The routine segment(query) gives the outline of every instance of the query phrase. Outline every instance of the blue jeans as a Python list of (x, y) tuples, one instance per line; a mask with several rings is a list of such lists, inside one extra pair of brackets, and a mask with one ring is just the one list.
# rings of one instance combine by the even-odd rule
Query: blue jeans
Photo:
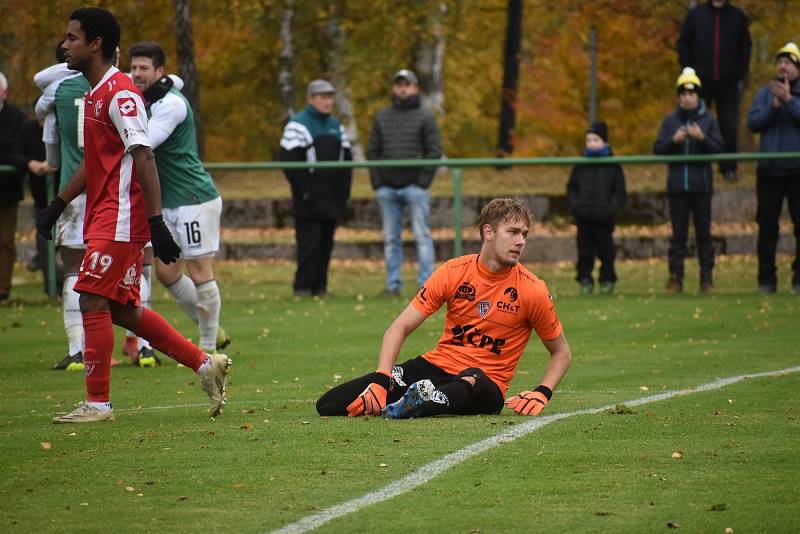
[(402, 285), (401, 270), (403, 255), (402, 235), (404, 206), (408, 206), (411, 228), (415, 238), (418, 266), (417, 284), (421, 288), (432, 272), (434, 257), (433, 244), (429, 227), (429, 191), (412, 184), (399, 189), (383, 186), (376, 189), (381, 210), (384, 239), (384, 250), (387, 272), (386, 289), (390, 291), (399, 291)]

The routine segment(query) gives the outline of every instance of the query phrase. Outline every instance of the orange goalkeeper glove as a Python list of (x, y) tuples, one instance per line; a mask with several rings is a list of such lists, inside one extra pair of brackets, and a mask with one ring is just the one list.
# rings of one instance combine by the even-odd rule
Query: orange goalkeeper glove
[(552, 395), (552, 391), (548, 386), (540, 385), (533, 391), (524, 391), (507, 399), (506, 403), (510, 409), (521, 415), (538, 416), (548, 403)]
[(348, 416), (353, 417), (365, 415), (368, 416), (375, 416), (380, 415), (387, 402), (387, 396), (392, 384), (392, 375), (385, 371), (379, 370), (374, 373), (374, 381), (368, 385), (365, 389), (347, 408)]

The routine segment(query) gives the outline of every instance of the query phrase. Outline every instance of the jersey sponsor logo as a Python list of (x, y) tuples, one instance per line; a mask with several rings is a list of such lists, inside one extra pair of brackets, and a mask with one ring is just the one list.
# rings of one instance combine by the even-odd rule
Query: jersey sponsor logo
[(484, 300), (479, 302), (477, 308), (480, 316), (483, 317), (490, 311), (491, 307), (491, 301), (487, 300)]
[(121, 116), (137, 116), (137, 110), (135, 100), (132, 98), (119, 98), (118, 103), (119, 109)]
[(498, 301), (496, 305), (497, 309), (502, 312), (516, 316), (520, 309), (520, 305), (502, 301)]
[(468, 282), (463, 282), (457, 289), (453, 299), (460, 299), (472, 301), (475, 300), (476, 288)]
[(478, 328), (471, 324), (454, 326), (451, 330), (453, 338), (448, 342), (453, 345), (462, 346), (471, 346), (479, 348), (484, 348), (495, 354), (500, 355), (501, 351), (500, 347), (506, 343), (506, 339), (499, 338), (495, 339), (485, 334)]
[(509, 296), (509, 301), (511, 302), (515, 302), (518, 298), (518, 292), (516, 288), (512, 287), (507, 287), (509, 288), (506, 288), (503, 294)]

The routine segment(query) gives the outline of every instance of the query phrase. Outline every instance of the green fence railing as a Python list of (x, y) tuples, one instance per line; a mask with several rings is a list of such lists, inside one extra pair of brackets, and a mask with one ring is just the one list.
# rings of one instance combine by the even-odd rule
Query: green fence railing
[[(462, 179), (463, 168), (484, 167), (506, 168), (519, 166), (609, 164), (659, 164), (687, 162), (692, 163), (731, 161), (749, 161), (791, 159), (800, 159), (800, 152), (776, 152), (772, 153), (746, 153), (691, 155), (644, 155), (612, 156), (599, 158), (573, 157), (488, 158), (469, 158), (426, 160), (388, 160), (355, 162), (327, 161), (310, 163), (304, 162), (211, 162), (203, 164), (208, 171), (218, 170), (235, 171), (260, 170), (304, 169), (315, 168), (324, 169), (347, 168), (428, 167), (445, 167), (451, 171), (453, 180), (454, 220), (454, 252), (456, 256), (463, 254)], [(55, 292), (55, 257), (53, 241), (50, 241), (51, 259), (48, 269), (48, 288), (52, 288), (51, 299)], [(0, 165), (0, 173), (15, 171), (10, 165)]]

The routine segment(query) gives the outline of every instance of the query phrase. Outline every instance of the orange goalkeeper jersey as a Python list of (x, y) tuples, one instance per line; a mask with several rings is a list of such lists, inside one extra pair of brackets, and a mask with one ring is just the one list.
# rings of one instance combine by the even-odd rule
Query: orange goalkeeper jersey
[(435, 349), (422, 355), (425, 359), (449, 373), (456, 374), (470, 367), (480, 368), (498, 385), (504, 396), (514, 375), (518, 362), (526, 347), (533, 329), (542, 340), (555, 340), (562, 332), (562, 326), (555, 312), (552, 298), (545, 284), (520, 264), (502, 273), (492, 273), (479, 262), (477, 253), (449, 260), (436, 269), (412, 301), (415, 308), (427, 318), (446, 303), (447, 309), (444, 331)]

